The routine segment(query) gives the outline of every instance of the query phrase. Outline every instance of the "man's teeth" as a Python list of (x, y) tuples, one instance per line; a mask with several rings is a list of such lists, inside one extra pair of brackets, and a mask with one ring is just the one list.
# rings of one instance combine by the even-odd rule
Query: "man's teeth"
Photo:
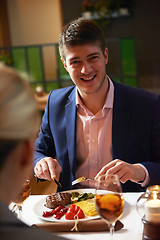
[(91, 76), (93, 77), (88, 77), (82, 78), (83, 80), (88, 81), (92, 80), (95, 76)]

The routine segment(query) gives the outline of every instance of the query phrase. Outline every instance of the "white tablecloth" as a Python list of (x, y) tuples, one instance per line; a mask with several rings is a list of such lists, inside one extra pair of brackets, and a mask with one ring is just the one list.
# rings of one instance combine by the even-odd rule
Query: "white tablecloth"
[[(124, 228), (119, 231), (117, 231), (116, 230), (114, 239), (117, 240), (142, 240), (143, 225), (141, 221), (141, 219), (137, 212), (136, 207), (136, 202), (141, 193), (124, 193), (125, 204), (124, 213), (120, 219), (124, 225)], [(37, 216), (33, 210), (34, 205), (43, 197), (45, 197), (45, 195), (32, 195), (24, 202), (23, 206), (22, 221), (29, 225), (40, 223), (45, 222)], [(109, 232), (88, 233), (84, 233), (80, 232), (82, 233), (58, 233), (58, 235), (64, 236), (69, 239), (80, 240), (85, 239), (89, 240), (93, 240), (110, 239)]]

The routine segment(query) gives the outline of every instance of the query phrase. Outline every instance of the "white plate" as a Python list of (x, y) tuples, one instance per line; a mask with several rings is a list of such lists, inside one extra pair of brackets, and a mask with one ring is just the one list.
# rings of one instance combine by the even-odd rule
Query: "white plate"
[[(37, 202), (33, 207), (33, 210), (36, 215), (40, 218), (46, 221), (55, 222), (61, 222), (76, 221), (74, 220), (66, 220), (64, 215), (61, 219), (57, 219), (52, 216), (53, 217), (43, 217), (42, 215), (44, 211), (48, 211), (52, 210), (44, 206), (46, 200), (46, 196), (42, 196), (42, 199)], [(124, 208), (123, 213), (120, 219), (122, 219), (126, 217), (129, 213), (131, 209), (131, 208), (130, 204), (125, 200)], [(77, 191), (81, 194), (84, 193), (91, 193), (95, 194), (95, 189), (72, 189), (74, 190), (64, 191), (65, 192), (73, 192)], [(85, 216), (85, 218), (81, 219), (79, 219), (79, 221), (90, 220), (92, 220), (100, 218), (100, 216), (98, 215), (94, 216)], [(94, 199), (91, 199), (91, 201), (94, 201)], [(71, 205), (67, 205), (68, 208)]]
[[(46, 199), (46, 195), (45, 197), (41, 197), (43, 198), (37, 202), (33, 207), (33, 210), (36, 215), (40, 218), (46, 221), (55, 222), (74, 221), (76, 220), (66, 220), (64, 215), (61, 219), (57, 219), (52, 216), (53, 217), (47, 217), (47, 218), (42, 216), (42, 215), (44, 211), (48, 211), (52, 210), (44, 206)], [(85, 193), (91, 193), (95, 194), (95, 189), (73, 189), (75, 190), (63, 191), (66, 192), (74, 192), (76, 191), (80, 193), (80, 194)], [(96, 219), (101, 217), (98, 215), (95, 216), (85, 216), (85, 218), (81, 219), (79, 219), (79, 221), (90, 220)], [(67, 207), (70, 206), (69, 204)], [(94, 202), (94, 199), (93, 200)]]

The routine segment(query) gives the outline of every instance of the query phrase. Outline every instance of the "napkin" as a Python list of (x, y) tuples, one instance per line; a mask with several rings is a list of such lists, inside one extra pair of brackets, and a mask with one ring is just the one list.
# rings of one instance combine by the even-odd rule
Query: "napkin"
[[(75, 224), (76, 223), (72, 221), (68, 222), (59, 222), (45, 223), (41, 223), (32, 225), (32, 227), (35, 227), (52, 232), (68, 232), (72, 231), (85, 232), (94, 232), (105, 231), (109, 231), (109, 228), (107, 224), (104, 220), (100, 219), (96, 220), (80, 221), (77, 223), (77, 228), (78, 229), (74, 228)], [(115, 225), (115, 231), (121, 230), (120, 229), (124, 226), (122, 222), (118, 220)]]

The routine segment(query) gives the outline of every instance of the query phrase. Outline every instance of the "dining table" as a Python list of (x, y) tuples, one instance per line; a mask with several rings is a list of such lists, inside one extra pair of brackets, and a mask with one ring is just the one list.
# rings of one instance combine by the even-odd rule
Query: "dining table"
[[(125, 203), (124, 204), (124, 208), (123, 213), (120, 219), (120, 221), (124, 224), (123, 228), (119, 230), (114, 232), (114, 239), (117, 240), (142, 240), (143, 238), (143, 227), (144, 227), (142, 222), (141, 217), (137, 211), (136, 206), (136, 204), (137, 200), (142, 193), (132, 192), (126, 192), (128, 193), (123, 193)], [(37, 224), (37, 225), (41, 223), (47, 224), (48, 222), (49, 221), (43, 219), (39, 216), (37, 214), (35, 211), (35, 207), (39, 201), (43, 198), (43, 199), (47, 197), (47, 195), (30, 195), (28, 199), (23, 203), (23, 209), (21, 217), (21, 220), (28, 225), (32, 226)], [(68, 231), (70, 232), (59, 232), (55, 234), (65, 237), (67, 239), (81, 240), (84, 239), (90, 240), (105, 239), (110, 239), (110, 235), (109, 231), (94, 232), (72, 232)]]

